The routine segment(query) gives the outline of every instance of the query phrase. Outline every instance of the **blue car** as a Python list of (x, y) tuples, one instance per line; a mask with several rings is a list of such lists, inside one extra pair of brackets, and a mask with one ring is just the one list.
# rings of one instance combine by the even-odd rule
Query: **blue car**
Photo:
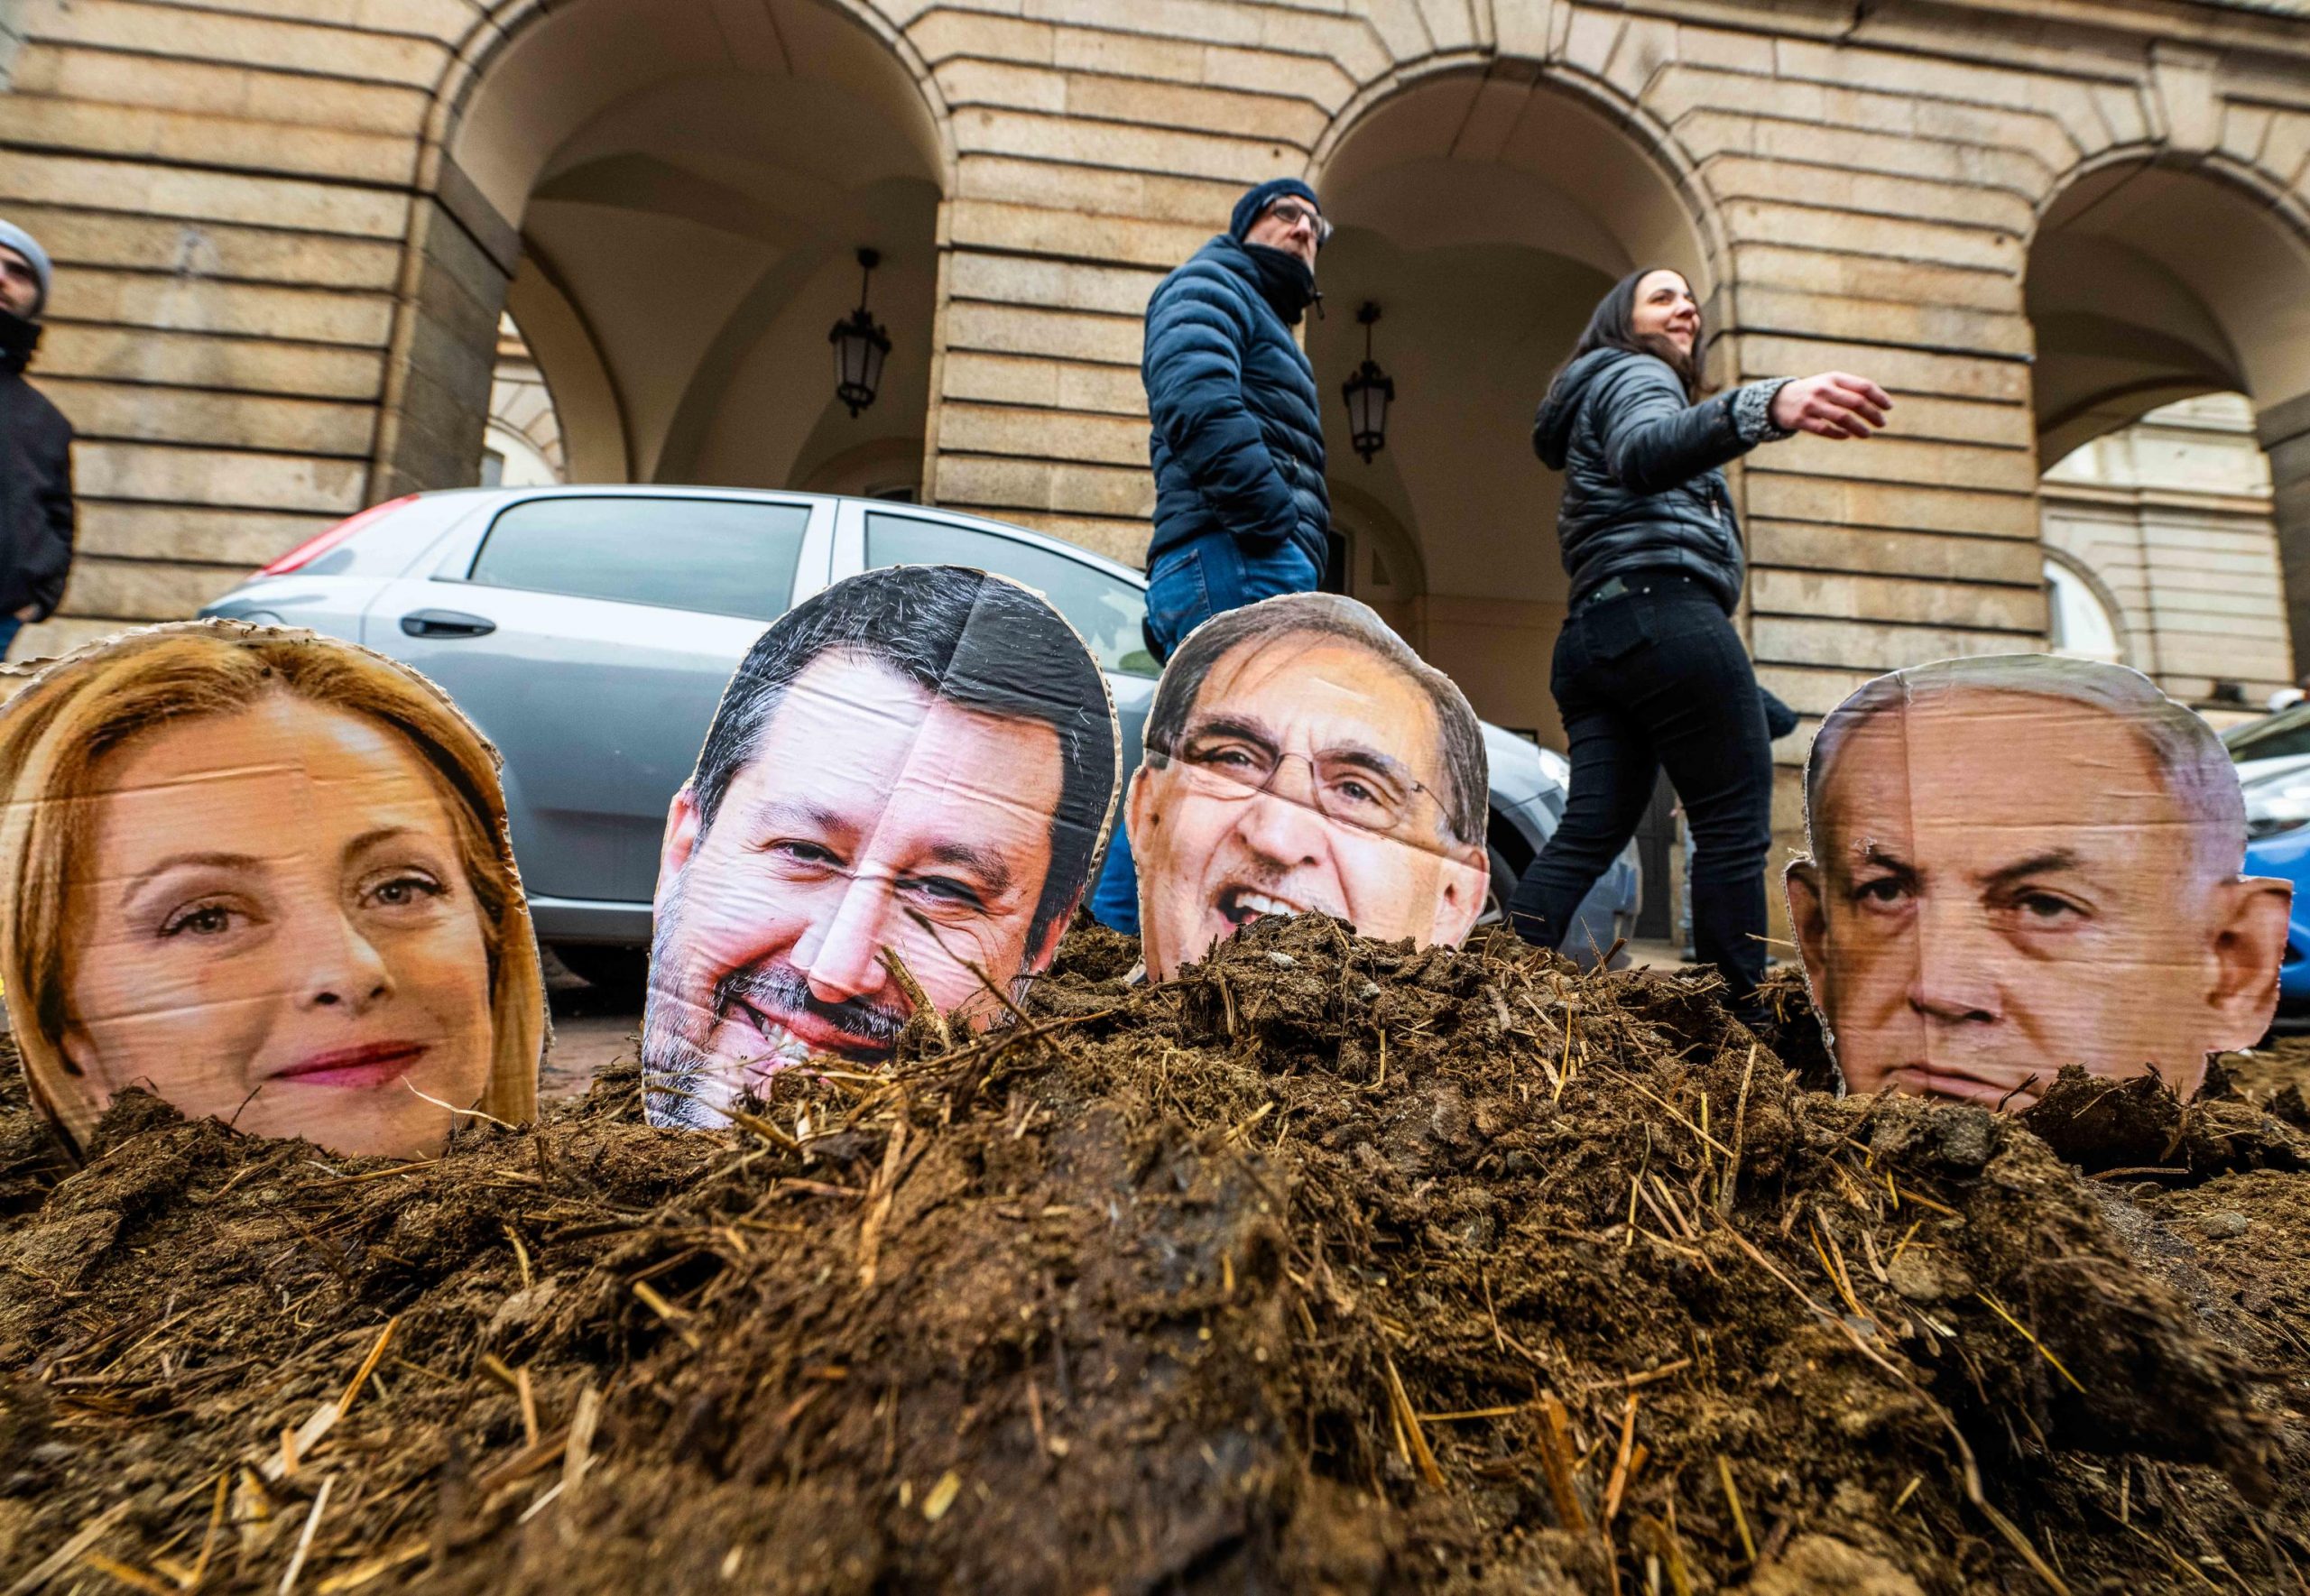
[(2246, 801), (2249, 837), (2244, 863), (2246, 873), (2286, 879), (2294, 888), (2287, 943), (2281, 965), (2279, 1012), (2287, 1017), (2310, 1016), (2310, 702), (2231, 729), (2223, 739), (2238, 766)]

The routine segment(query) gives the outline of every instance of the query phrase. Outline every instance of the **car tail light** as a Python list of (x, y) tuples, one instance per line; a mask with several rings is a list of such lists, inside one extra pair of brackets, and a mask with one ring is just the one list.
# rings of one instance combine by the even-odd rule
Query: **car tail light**
[(336, 524), (262, 567), (258, 576), (280, 576), (292, 573), (326, 554), (370, 524), (415, 501), (418, 495), (411, 494), (371, 506)]

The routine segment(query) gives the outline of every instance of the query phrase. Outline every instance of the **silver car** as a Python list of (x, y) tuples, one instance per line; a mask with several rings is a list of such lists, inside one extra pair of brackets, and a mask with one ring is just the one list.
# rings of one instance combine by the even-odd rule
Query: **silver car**
[[(958, 563), (1009, 576), (1042, 594), (1084, 636), (1107, 676), (1122, 721), (1126, 770), (1135, 768), (1159, 667), (1143, 644), (1144, 577), (1065, 541), (996, 521), (901, 503), (790, 493), (654, 486), (445, 490), (374, 506), (286, 555), (204, 609), (203, 614), (303, 627), (356, 641), (410, 664), (442, 686), (502, 751), (513, 842), (539, 935), (578, 973), (610, 984), (632, 983), (651, 929), (651, 906), (668, 802), (690, 773), (725, 681), (767, 623), (831, 582), (872, 567), (910, 563)], [(1563, 758), (1488, 724), (1492, 890), (1488, 920), (1562, 815), (1568, 770)], [(1567, 948), (1610, 950), (1635, 924), (1639, 885), (1632, 847), (1587, 899)]]

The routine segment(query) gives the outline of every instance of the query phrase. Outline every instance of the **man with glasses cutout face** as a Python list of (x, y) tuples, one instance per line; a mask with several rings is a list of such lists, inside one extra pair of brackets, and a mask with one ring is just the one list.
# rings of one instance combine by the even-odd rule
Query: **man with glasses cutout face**
[[(1148, 305), (1141, 365), (1150, 419), (1150, 457), (1158, 492), (1149, 557), (1147, 642), (1158, 658), (1166, 660), (1190, 631), (1212, 615), (1280, 595), (1317, 590), (1326, 564), (1329, 513), (1320, 401), (1311, 366), (1293, 331), (1314, 300), (1317, 254), (1332, 232), (1312, 189), (1297, 179), (1276, 179), (1250, 189), (1234, 206), (1228, 231), (1214, 237), (1158, 286)], [(1093, 898), (1093, 915), (1121, 931), (1137, 930), (1137, 897), (1130, 844), (1118, 837)]]
[(1132, 782), (1126, 820), (1141, 874), (1142, 945), (1149, 977), (1164, 981), (1240, 927), (1271, 916), (1318, 910), (1344, 918), (1366, 936), (1451, 946), (1465, 938), (1481, 910), (1488, 874), (1483, 840), (1488, 773), (1479, 721), (1455, 684), (1415, 656), (1367, 607), (1337, 595), (1281, 595), (1208, 621), (1184, 641), (1164, 673), (1147, 726), (1147, 761)]

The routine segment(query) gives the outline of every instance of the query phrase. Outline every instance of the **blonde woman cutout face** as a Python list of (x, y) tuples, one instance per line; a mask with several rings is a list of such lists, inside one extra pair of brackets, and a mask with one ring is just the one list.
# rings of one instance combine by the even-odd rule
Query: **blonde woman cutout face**
[(494, 1045), (490, 963), (483, 917), (463, 869), (446, 787), (398, 731), (358, 713), (273, 691), (235, 714), (194, 717), (136, 734), (97, 763), (65, 894), (62, 1056), (99, 1104), (129, 1086), (146, 1085), (190, 1118), (212, 1115), (254, 1135), (304, 1136), (338, 1154), (409, 1156), (439, 1149), (457, 1109), (480, 1102), (490, 1082)]

